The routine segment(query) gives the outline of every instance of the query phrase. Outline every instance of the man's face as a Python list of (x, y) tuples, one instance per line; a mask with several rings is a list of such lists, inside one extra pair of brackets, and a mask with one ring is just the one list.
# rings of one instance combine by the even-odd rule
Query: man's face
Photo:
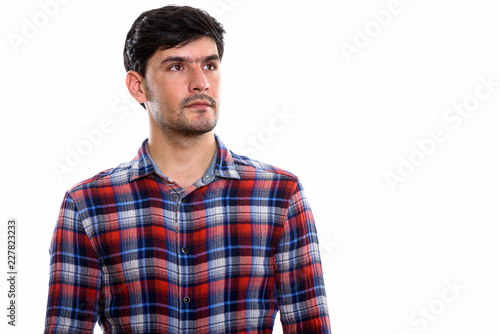
[(202, 37), (183, 46), (157, 51), (147, 62), (145, 78), (146, 91), (148, 100), (146, 104), (154, 122), (166, 133), (176, 132), (186, 136), (194, 136), (211, 131), (216, 125), (218, 118), (220, 75), (219, 71), (220, 61), (215, 42), (210, 37)]

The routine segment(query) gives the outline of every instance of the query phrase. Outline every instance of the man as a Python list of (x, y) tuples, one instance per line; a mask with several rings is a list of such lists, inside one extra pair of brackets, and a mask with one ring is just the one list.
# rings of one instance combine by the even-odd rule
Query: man
[(284, 333), (331, 333), (316, 231), (312, 214), (297, 177), (286, 171), (230, 152), (213, 132), (218, 119), (219, 103), (220, 65), (223, 53), (223, 27), (204, 11), (188, 7), (168, 6), (140, 14), (127, 35), (124, 52), (127, 86), (132, 96), (147, 109), (151, 132), (132, 161), (102, 172), (70, 189), (65, 195), (51, 245), (51, 271), (45, 333), (92, 333), (96, 321), (108, 333), (271, 333), (277, 310), (279, 310)]

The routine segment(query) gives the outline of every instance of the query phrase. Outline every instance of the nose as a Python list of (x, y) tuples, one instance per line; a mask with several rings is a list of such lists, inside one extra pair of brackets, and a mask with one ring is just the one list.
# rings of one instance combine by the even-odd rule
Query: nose
[(208, 80), (204, 73), (202, 68), (197, 67), (193, 69), (190, 78), (189, 87), (189, 91), (198, 93), (207, 91), (210, 87), (209, 81)]

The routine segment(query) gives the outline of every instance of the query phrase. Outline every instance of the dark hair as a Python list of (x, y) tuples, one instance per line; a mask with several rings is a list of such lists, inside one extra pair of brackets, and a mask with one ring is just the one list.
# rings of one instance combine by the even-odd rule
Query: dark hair
[(205, 36), (212, 38), (215, 41), (218, 51), (219, 58), (222, 59), (224, 48), (223, 35), (225, 31), (220, 23), (204, 11), (199, 9), (188, 6), (176, 6), (172, 5), (144, 12), (136, 19), (127, 35), (124, 50), (124, 63), (126, 71), (132, 70), (137, 72), (144, 77), (146, 70), (146, 64), (150, 57), (158, 50), (162, 50), (185, 45), (192, 41)]

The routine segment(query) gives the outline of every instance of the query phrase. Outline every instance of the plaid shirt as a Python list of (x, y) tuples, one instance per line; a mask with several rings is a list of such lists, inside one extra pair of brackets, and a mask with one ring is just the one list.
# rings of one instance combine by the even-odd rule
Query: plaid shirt
[(185, 191), (177, 183), (159, 173), (147, 151), (146, 139), (134, 159), (78, 184), (65, 194), (50, 248), (51, 266), (45, 333), (92, 333), (95, 323), (99, 322), (105, 333), (271, 333), (278, 308), (284, 333), (331, 333), (317, 235), (312, 214), (301, 185), (296, 176), (284, 170), (231, 153), (216, 136), (218, 147), (213, 166), (213, 175), (207, 174)]

